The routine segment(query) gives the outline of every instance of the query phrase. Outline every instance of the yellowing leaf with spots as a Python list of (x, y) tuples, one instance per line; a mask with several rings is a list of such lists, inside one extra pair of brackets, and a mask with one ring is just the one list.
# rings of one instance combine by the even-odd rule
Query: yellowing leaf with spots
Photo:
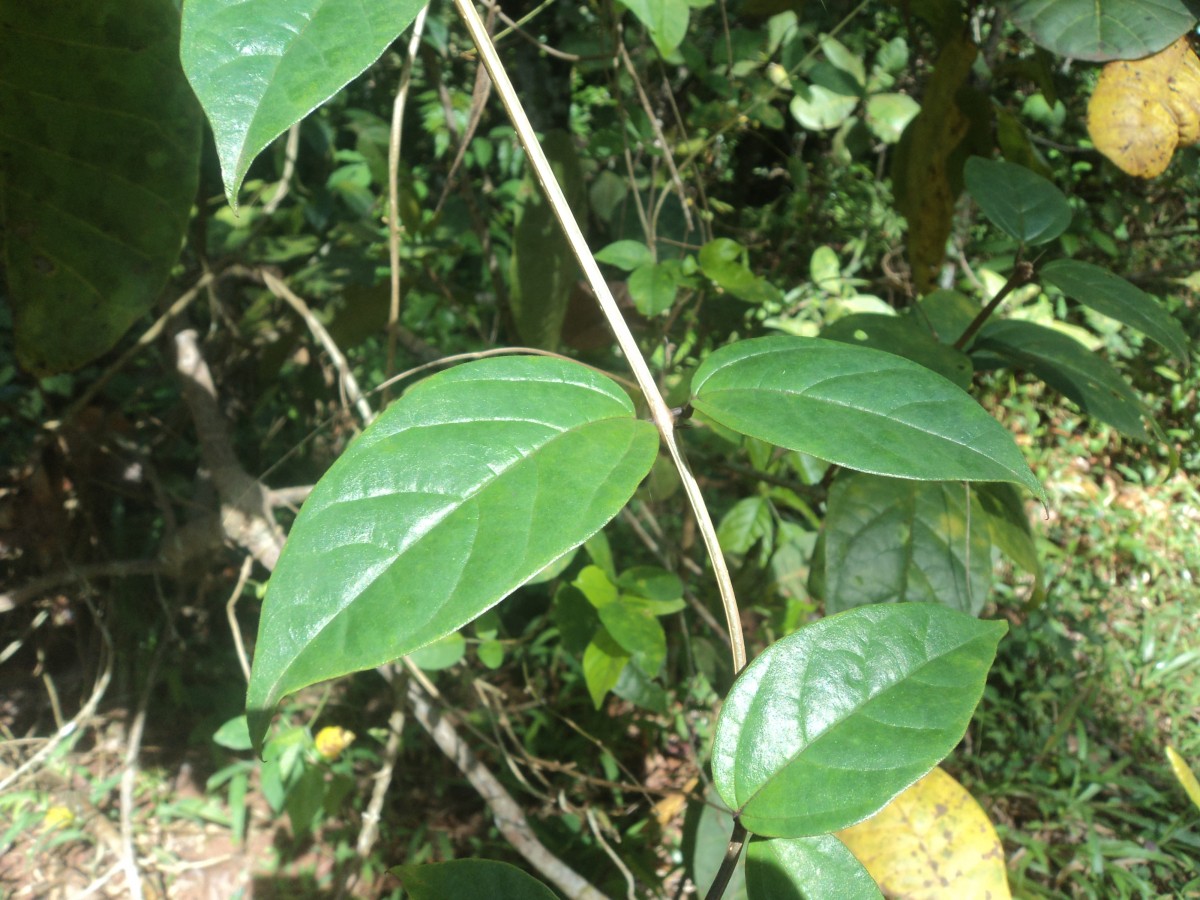
[(959, 783), (940, 768), (936, 768), (869, 819), (836, 834), (868, 870), (886, 896), (908, 900), (955, 900), (965, 897), (994, 900), (1009, 900), (1011, 894), (1007, 883), (1004, 852), (994, 828), (981, 807)]
[(1159, 53), (1137, 60), (1111, 62), (1104, 67), (1088, 106), (1088, 130), (1097, 149), (1128, 174), (1145, 178), (1156, 177), (1166, 169), (1177, 147), (1200, 143), (1200, 61), (1184, 36)]

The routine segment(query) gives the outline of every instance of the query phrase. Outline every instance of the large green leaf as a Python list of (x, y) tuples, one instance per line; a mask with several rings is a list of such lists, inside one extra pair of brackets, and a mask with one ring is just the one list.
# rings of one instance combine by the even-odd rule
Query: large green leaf
[(1037, 245), (1051, 241), (1063, 233), (1071, 222), (1071, 212), (1066, 196), (1048, 180), (1022, 166), (1007, 162), (984, 159), (976, 156), (967, 160), (964, 170), (965, 186), (989, 220), (1015, 239), (1030, 245)]
[(936, 604), (893, 604), (859, 608), (824, 619), (772, 644), (743, 671), (729, 693), (719, 715), (712, 754), (713, 780), (722, 798), (751, 833), (771, 837), (799, 837), (827, 833), (868, 817), (935, 766), (961, 738), (979, 699), (1005, 623), (981, 621)]
[(939, 603), (969, 614), (978, 616), (990, 591), (992, 572), (992, 544), (986, 517), (968, 486), (958, 482), (919, 482), (844, 472), (830, 489), (825, 529), (826, 612), (832, 613), (867, 604), (909, 601)]
[(455, 368), (422, 382), (380, 416), (322, 478), (299, 514), (266, 592), (248, 697), (251, 731), (258, 742), (280, 697), (315, 682), (388, 662), (460, 628), (599, 529), (619, 511), (653, 464), (659, 442), (652, 424), (634, 418), (632, 403), (616, 384), (576, 363), (541, 357), (484, 360)]
[(1069, 336), (1056, 330), (1021, 320), (1002, 320), (986, 325), (970, 349), (978, 367), (985, 368), (1009, 367), (1027, 370), (1079, 405), (1083, 411), (1115, 427), (1127, 435), (1143, 441), (1149, 440), (1143, 422), (1144, 408), (1128, 382), (1106, 361)]
[(1057, 0), (1016, 0), (1007, 7), (1014, 23), (1040, 45), (1060, 56), (1095, 61), (1141, 58), (1158, 52), (1188, 31), (1196, 21), (1198, 4), (1191, 0)]
[(823, 900), (834, 897), (844, 900), (882, 900), (882, 894), (868, 872), (843, 843), (832, 834), (796, 838), (755, 838), (748, 845), (745, 877), (749, 895), (758, 898), (786, 898), (790, 900)]
[(1155, 299), (1124, 279), (1098, 266), (1082, 261), (1063, 259), (1051, 262), (1040, 269), (1042, 279), (1076, 301), (1139, 331), (1158, 343), (1175, 356), (1186, 362), (1188, 357), (1188, 342), (1181, 326)]
[(622, 5), (631, 11), (645, 26), (653, 42), (663, 56), (669, 56), (678, 48), (686, 36), (690, 12), (689, 4), (684, 0), (621, 0)]
[(897, 477), (927, 480), (1011, 481), (1041, 492), (1011, 436), (966, 393), (929, 369), (888, 353), (816, 338), (780, 336), (741, 341), (714, 351), (696, 372), (692, 384), (693, 406), (719, 424), (748, 435), (854, 469)]
[(178, 63), (178, 12), (171, 0), (73, 0), (52, 5), (6, 0), (0, 3), (0, 33), (4, 34), (0, 62), (0, 233), (8, 296), (13, 304), (16, 353), (21, 365), (39, 375), (74, 369), (109, 350), (138, 318), (151, 309), (178, 255), (196, 189), (202, 119)]
[(556, 900), (556, 894), (536, 878), (507, 863), (481, 859), (459, 859), (441, 863), (401, 865), (391, 868), (390, 872), (397, 877), (412, 900), (447, 900), (451, 898), (479, 897), (489, 900)]
[(276, 137), (328, 99), (376, 60), (418, 14), (426, 0), (188, 0), (183, 7), (181, 57), (186, 74), (211, 123), (229, 202), (236, 207), (238, 189), (251, 163)]

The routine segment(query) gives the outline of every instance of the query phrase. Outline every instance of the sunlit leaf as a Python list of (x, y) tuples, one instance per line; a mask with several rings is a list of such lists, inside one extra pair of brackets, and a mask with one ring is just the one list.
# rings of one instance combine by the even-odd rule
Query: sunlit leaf
[(940, 768), (936, 768), (869, 819), (837, 834), (858, 858), (889, 897), (903, 897), (912, 900), (939, 900), (953, 896), (1005, 900), (1011, 896), (1007, 881), (1005, 853), (992, 824), (980, 806), (962, 786)]
[(1139, 58), (1161, 50), (1192, 27), (1196, 20), (1198, 6), (1191, 0), (1059, 0), (1016, 0), (1005, 8), (1015, 24), (1042, 46), (1059, 56), (1095, 61)]
[(855, 469), (903, 478), (1011, 481), (1041, 491), (1010, 435), (966, 393), (932, 371), (900, 357), (875, 350), (814, 338), (780, 336), (745, 340), (716, 350), (704, 362), (693, 376), (693, 406), (718, 423), (747, 435)]
[(282, 133), (328, 99), (369, 66), (414, 19), (426, 0), (188, 0), (183, 6), (180, 54), (185, 72), (211, 123), (229, 202), (236, 207), (238, 189), (253, 159)]
[(973, 369), (969, 356), (950, 345), (938, 340), (912, 316), (899, 316), (876, 313), (861, 313), (843, 317), (821, 330), (820, 337), (854, 345), (868, 347), (902, 356), (931, 369), (965, 390), (970, 386)]
[(935, 604), (893, 604), (862, 607), (821, 620), (771, 645), (742, 672), (729, 693), (719, 715), (712, 752), (712, 777), (722, 798), (751, 833), (774, 837), (798, 837), (825, 833), (865, 819), (930, 770), (959, 741), (979, 699), (1005, 623), (981, 621)]
[(283, 695), (312, 683), (393, 660), (459, 629), (563, 554), (591, 536), (619, 511), (651, 466), (659, 444), (654, 426), (635, 418), (631, 402), (618, 385), (578, 364), (539, 357), (484, 360), (451, 369), (419, 384), (378, 418), (320, 480), (297, 519), (266, 592), (248, 697), (251, 733), (260, 742), (273, 707)]
[(96, 0), (48, 6), (16, 0), (0, 4), (0, 165), (0, 266), (7, 281), (6, 299), (12, 304), (17, 359), (24, 368), (41, 375), (75, 369), (111, 349), (134, 322), (151, 310), (178, 256), (197, 186), (202, 118), (178, 63), (178, 12), (171, 0)]
[(972, 157), (966, 163), (964, 174), (966, 186), (984, 214), (991, 222), (1017, 240), (1030, 245), (1046, 243), (1062, 234), (1071, 222), (1071, 211), (1065, 195), (1048, 180), (1021, 166), (1008, 162)]
[(621, 0), (622, 5), (631, 11), (646, 28), (653, 42), (663, 56), (669, 56), (679, 47), (687, 33), (690, 9), (686, 0)]
[(1169, 745), (1166, 749), (1166, 755), (1173, 773), (1189, 798), (1196, 807), (1200, 810), (1200, 782), (1190, 767), (1179, 753)]
[(1098, 266), (1082, 261), (1064, 259), (1052, 261), (1038, 270), (1044, 281), (1058, 288), (1066, 295), (1088, 307), (1138, 330), (1158, 343), (1178, 358), (1186, 362), (1188, 357), (1188, 343), (1182, 327), (1162, 306), (1157, 300), (1126, 280)]

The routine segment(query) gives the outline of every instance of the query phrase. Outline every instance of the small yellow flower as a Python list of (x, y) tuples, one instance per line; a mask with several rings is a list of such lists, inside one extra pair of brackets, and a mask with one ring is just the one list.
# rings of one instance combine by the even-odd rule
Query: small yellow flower
[(316, 752), (325, 760), (331, 762), (339, 757), (344, 750), (353, 743), (356, 737), (354, 733), (339, 726), (327, 726), (319, 731), (315, 739)]
[(64, 806), (52, 806), (46, 812), (42, 824), (46, 831), (68, 827), (74, 822), (75, 816), (72, 810)]

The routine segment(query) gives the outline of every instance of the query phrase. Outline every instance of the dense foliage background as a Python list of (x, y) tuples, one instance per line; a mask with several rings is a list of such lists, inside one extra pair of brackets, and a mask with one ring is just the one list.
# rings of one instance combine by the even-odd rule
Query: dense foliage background
[[(80, 187), (38, 183), (13, 164), (4, 171), (7, 293), (0, 309), (0, 622), (2, 878), (16, 897), (118, 892), (134, 847), (145, 895), (398, 896), (387, 866), (473, 856), (519, 861), (473, 788), (403, 712), (402, 688), (369, 671), (295, 695), (282, 708), (295, 743), (261, 765), (229, 725), (246, 703), (240, 643), (253, 635), (266, 571), (230, 540), (228, 478), (261, 481), (275, 520), (286, 531), (305, 495), (362, 427), (343, 364), (364, 389), (443, 358), (523, 345), (558, 352), (624, 379), (625, 365), (526, 167), (524, 156), (452, 9), (434, 5), (411, 61), (405, 35), (350, 85), (273, 143), (250, 166), (233, 212), (210, 132), (180, 177), (139, 156), (113, 180), (113, 191), (196, 192), (178, 256), (170, 238), (162, 291), (95, 326), (79, 312), (36, 320), (23, 299), (29, 262), (17, 253), (26, 200), (68, 209)], [(731, 339), (785, 333), (863, 339), (861, 314), (907, 314), (940, 289), (946, 320), (972, 315), (1007, 286), (1004, 318), (1055, 328), (1113, 366), (1132, 386), (1108, 405), (1039, 362), (987, 346), (964, 373), (950, 357), (925, 364), (956, 377), (1017, 437), (1048, 495), (1026, 503), (1041, 564), (991, 552), (967, 564), (971, 609), (1011, 626), (966, 739), (944, 765), (979, 801), (999, 829), (1013, 892), (1025, 896), (1182, 896), (1197, 889), (1198, 819), (1164, 752), (1200, 762), (1200, 661), (1195, 578), (1200, 569), (1199, 414), (1195, 370), (1160, 345), (1042, 284), (1008, 285), (1022, 252), (963, 192), (963, 165), (970, 155), (1008, 159), (1044, 177), (1068, 195), (1070, 226), (1030, 255), (1094, 262), (1155, 296), (1189, 336), (1200, 333), (1196, 149), (1180, 147), (1164, 174), (1147, 181), (1124, 174), (1092, 148), (1085, 108), (1099, 68), (1042, 50), (998, 7), (954, 4), (743, 4), (520, 4), (491, 19), (504, 62), (668, 400), (682, 406), (695, 367)], [(626, 510), (578, 553), (450, 640), (415, 655), (474, 748), (522, 805), (540, 839), (609, 896), (673, 896), (711, 875), (725, 837), (705, 796), (714, 711), (732, 681), (714, 587), (672, 471), (657, 465)], [(833, 609), (822, 541), (835, 472), (826, 463), (700, 422), (682, 433), (733, 569), (751, 653)], [(587, 594), (605, 578), (623, 585), (667, 580), (662, 673), (648, 680), (588, 670)], [(113, 274), (88, 289), (113, 302), (145, 279), (157, 250), (90, 222), (87, 242)], [(389, 122), (406, 61), (412, 66), (399, 172), (401, 306), (392, 324), (387, 211)], [(83, 134), (121, 145), (122, 121), (99, 60), (96, 121), (64, 112), (42, 139), (69, 157)], [(206, 422), (178, 371), (184, 348), (195, 347), (215, 386)], [(6, 161), (26, 137), (17, 90), (0, 95)], [(82, 73), (32, 72), (30, 47), (5, 64), (66, 92)], [(392, 782), (379, 807), (369, 806), (381, 768)], [(404, 386), (366, 393), (376, 411)]]

